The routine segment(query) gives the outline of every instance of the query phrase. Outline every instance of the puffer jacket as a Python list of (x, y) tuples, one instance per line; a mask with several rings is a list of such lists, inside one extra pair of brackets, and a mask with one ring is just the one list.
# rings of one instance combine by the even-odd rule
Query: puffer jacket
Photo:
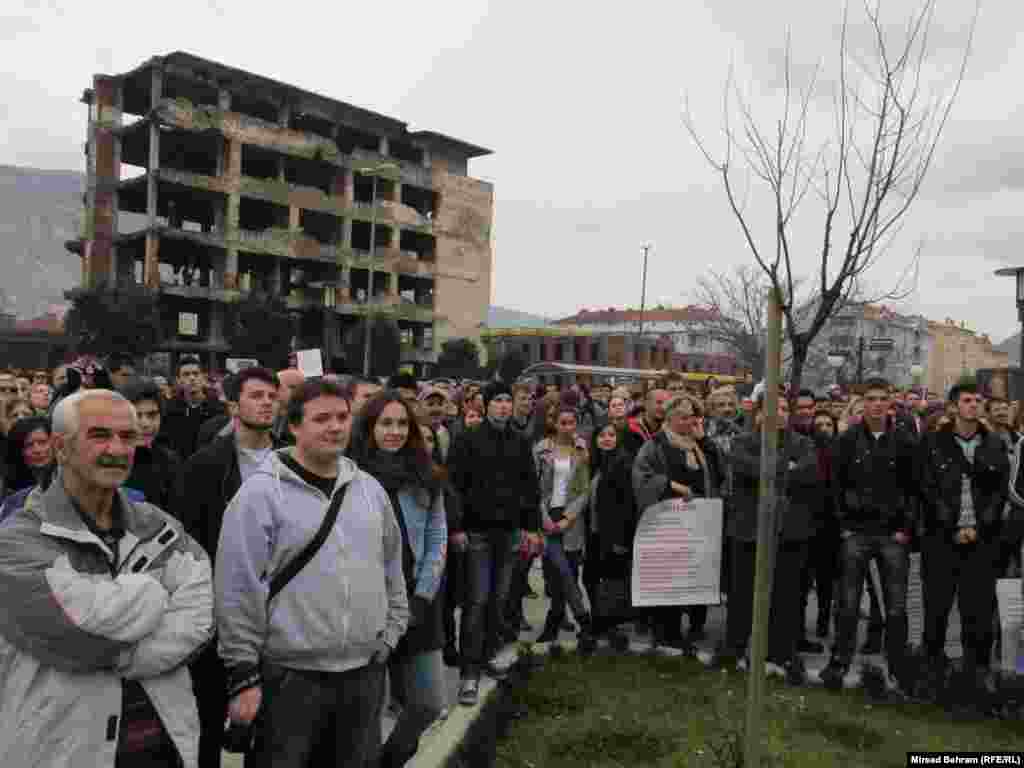
[(132, 502), (124, 491), (117, 494), (125, 528), (116, 564), (108, 547), (85, 525), (66, 493), (59, 474), (46, 492), (33, 491), (0, 530), (0, 765), (50, 768), (113, 768), (121, 719), (123, 679), (139, 680), (187, 768), (197, 767), (199, 720), (186, 662), (210, 639), (214, 623), (210, 560), (178, 522), (152, 505)]

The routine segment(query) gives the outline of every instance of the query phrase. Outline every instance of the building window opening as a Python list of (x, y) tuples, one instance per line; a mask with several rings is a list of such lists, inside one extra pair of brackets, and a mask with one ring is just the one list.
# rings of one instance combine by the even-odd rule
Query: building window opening
[(204, 193), (184, 186), (160, 183), (157, 192), (158, 198), (157, 215), (163, 219), (162, 223), (171, 228), (187, 231), (208, 233), (213, 231), (218, 210), (223, 210), (227, 199), (219, 193)]
[(240, 291), (247, 292), (270, 294), (274, 292), (273, 277), (273, 257), (245, 252), (238, 252), (238, 287)]
[(243, 176), (261, 179), (275, 180), (279, 179), (281, 157), (278, 153), (248, 144), (243, 144), (241, 151), (241, 172)]
[(374, 152), (379, 150), (380, 142), (379, 137), (370, 133), (346, 126), (340, 126), (338, 133), (337, 143), (340, 151), (346, 154), (351, 154), (354, 150), (359, 149)]
[(414, 256), (417, 260), (426, 261), (434, 261), (435, 253), (435, 239), (433, 236), (403, 229), (400, 233), (400, 250), (407, 255)]
[(381, 272), (373, 272), (373, 284), (372, 297), (374, 301), (381, 301), (389, 296), (391, 292), (391, 277), (389, 273)]
[(293, 157), (287, 157), (284, 161), (285, 180), (290, 184), (315, 188), (327, 195), (331, 195), (336, 169), (328, 164), (319, 161)]
[(212, 249), (187, 241), (168, 238), (162, 241), (159, 253), (161, 284), (171, 286), (209, 288), (212, 282), (213, 262)]
[(271, 123), (278, 123), (280, 111), (277, 105), (257, 96), (243, 93), (232, 93), (231, 110), (236, 113), (247, 115)]
[(392, 234), (393, 228), (386, 225), (376, 224), (374, 234), (375, 247), (377, 250), (389, 248), (391, 243)]
[(170, 100), (186, 100), (194, 106), (204, 105), (209, 106), (218, 106), (218, 91), (215, 87), (194, 81), (190, 79), (181, 78), (165, 73), (161, 90), (162, 98)]
[(389, 155), (401, 161), (422, 165), (423, 161), (423, 150), (410, 144), (401, 141), (391, 140), (389, 143)]
[(306, 236), (311, 237), (324, 245), (335, 245), (339, 242), (341, 233), (341, 220), (334, 215), (310, 210), (302, 209), (300, 213), (300, 227)]
[(433, 305), (433, 281), (405, 275), (398, 275), (398, 292), (402, 303), (428, 307)]
[(403, 184), (401, 188), (401, 203), (415, 210), (426, 219), (432, 219), (437, 210), (438, 195), (432, 190), (409, 184)]
[(293, 112), (289, 122), (289, 127), (293, 130), (313, 134), (324, 138), (333, 139), (334, 133), (334, 124), (325, 118), (311, 113)]
[(364, 304), (368, 302), (369, 298), (369, 271), (365, 269), (352, 269), (350, 272), (350, 296), (353, 303), (360, 304)]
[(265, 201), (242, 197), (239, 206), (239, 229), (253, 231), (262, 231), (274, 228), (287, 229), (289, 222), (289, 211), (287, 207)]
[(352, 246), (353, 250), (365, 252), (369, 252), (370, 248), (370, 240), (371, 224), (364, 221), (352, 220)]
[[(214, 135), (197, 135), (183, 131), (170, 130), (161, 132), (159, 142), (160, 166), (176, 170), (211, 176), (218, 175), (218, 157), (220, 138)], [(148, 165), (148, 131), (145, 142), (146, 157), (140, 164)]]

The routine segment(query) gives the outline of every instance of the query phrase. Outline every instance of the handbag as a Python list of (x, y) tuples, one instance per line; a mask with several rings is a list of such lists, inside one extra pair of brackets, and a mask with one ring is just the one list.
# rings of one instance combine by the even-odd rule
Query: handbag
[[(290, 561), (272, 577), (269, 588), (267, 601), (268, 605), (298, 573), (309, 563), (322, 547), (335, 523), (350, 484), (346, 484), (334, 492), (323, 521), (316, 533), (299, 554)], [(223, 749), (229, 753), (244, 754), (249, 752), (253, 743), (254, 726), (259, 719), (259, 713), (250, 724), (229, 722), (223, 736)]]

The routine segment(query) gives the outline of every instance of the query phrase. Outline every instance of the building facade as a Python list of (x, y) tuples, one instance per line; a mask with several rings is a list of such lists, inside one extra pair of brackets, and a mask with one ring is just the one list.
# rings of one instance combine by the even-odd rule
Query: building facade
[(673, 354), (670, 366), (673, 370), (739, 375), (742, 366), (728, 347), (709, 333), (707, 325), (713, 318), (709, 309), (693, 306), (679, 308), (656, 308), (642, 312), (630, 309), (581, 310), (575, 315), (556, 321), (556, 325), (603, 334), (640, 335), (649, 339), (662, 339), (671, 347)]
[(933, 352), (927, 374), (927, 385), (929, 390), (945, 396), (949, 390), (962, 376), (974, 374), (978, 369), (1003, 369), (1009, 367), (1009, 354), (994, 349), (989, 337), (985, 334), (979, 334), (967, 327), (965, 323), (958, 323), (948, 318), (943, 322), (929, 321), (928, 326), (933, 342)]
[(475, 337), (485, 318), (491, 292), (493, 187), (468, 175), (468, 160), (489, 154), (489, 150), (431, 131), (409, 131), (405, 122), (178, 51), (149, 61), (121, 75), (97, 75), (82, 99), (89, 106), (88, 179), (83, 233), (69, 248), (81, 256), (83, 289), (106, 283), (137, 283), (157, 291), (172, 335), (163, 352), (204, 352), (215, 366), (230, 352), (224, 337), (225, 306), (253, 291), (282, 296), (295, 314), (298, 347), (321, 347), (329, 361), (342, 352), (344, 339), (370, 314), (394, 320), (400, 329), (403, 361), (433, 360), (447, 337)]
[(670, 343), (664, 339), (613, 332), (601, 333), (579, 329), (551, 326), (540, 328), (488, 328), (480, 334), (489, 360), (499, 360), (510, 353), (518, 353), (527, 366), (544, 362), (568, 363), (619, 368), (670, 370), (673, 366), (673, 351)]

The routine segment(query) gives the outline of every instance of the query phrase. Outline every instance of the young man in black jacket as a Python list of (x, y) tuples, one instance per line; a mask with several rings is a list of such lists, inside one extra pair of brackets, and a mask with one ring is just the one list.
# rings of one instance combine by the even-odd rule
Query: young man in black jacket
[(965, 664), (981, 677), (987, 674), (993, 643), (992, 623), (1004, 506), (1008, 491), (1009, 461), (1000, 435), (978, 420), (979, 398), (973, 385), (959, 385), (952, 388), (949, 399), (956, 407), (955, 419), (927, 437), (922, 447), (922, 467), (925, 507), (923, 511), (922, 574), (925, 599), (924, 647), (935, 665), (942, 662), (950, 609), (955, 594), (961, 614)]
[(887, 663), (891, 680), (903, 672), (907, 631), (906, 600), (910, 539), (915, 527), (920, 488), (915, 445), (907, 430), (898, 427), (888, 413), (890, 405), (889, 384), (881, 379), (871, 379), (866, 384), (864, 419), (839, 438), (834, 465), (835, 503), (841, 538), (840, 551), (841, 584), (839, 623), (831, 661), (822, 674), (823, 683), (831, 689), (840, 689), (854, 656), (861, 595), (869, 562), (874, 559), (879, 563), (885, 594)]
[[(179, 475), (171, 510), (183, 523), (187, 532), (196, 539), (214, 561), (216, 556), (225, 509), (244, 481), (269, 455), (277, 446), (273, 440), (272, 428), (279, 409), (278, 391), (279, 383), (277, 375), (265, 368), (253, 367), (245, 369), (230, 379), (225, 394), (237, 407), (233, 431), (216, 439), (189, 459)], [(226, 674), (214, 641), (209, 645), (191, 665), (200, 719), (199, 768), (219, 768), (227, 700)]]
[(163, 444), (160, 434), (163, 398), (157, 385), (150, 379), (134, 379), (123, 387), (121, 394), (135, 406), (140, 432), (140, 442), (137, 446), (132, 470), (124, 486), (141, 492), (149, 503), (170, 511), (173, 492), (181, 467), (181, 461), (175, 452)]
[(484, 391), (487, 419), (476, 429), (463, 432), (455, 441), (450, 458), (452, 484), (462, 497), (463, 513), (461, 527), (452, 537), (457, 547), (466, 549), (467, 594), (462, 615), (460, 637), (462, 664), (459, 703), (470, 706), (477, 702), (480, 672), (484, 668), (498, 677), (502, 673), (489, 661), (499, 649), (502, 637), (506, 634), (504, 624), (505, 611), (518, 558), (540, 551), (542, 545), (538, 479), (529, 442), (509, 426), (512, 409), (512, 390), (504, 382), (492, 382)]
[(179, 361), (177, 371), (177, 383), (181, 392), (180, 396), (169, 402), (164, 413), (162, 433), (172, 449), (176, 451), (183, 461), (187, 461), (198, 449), (198, 437), (201, 426), (210, 418), (224, 413), (225, 409), (221, 403), (207, 398), (203, 378), (203, 370), (197, 357), (183, 356)]

